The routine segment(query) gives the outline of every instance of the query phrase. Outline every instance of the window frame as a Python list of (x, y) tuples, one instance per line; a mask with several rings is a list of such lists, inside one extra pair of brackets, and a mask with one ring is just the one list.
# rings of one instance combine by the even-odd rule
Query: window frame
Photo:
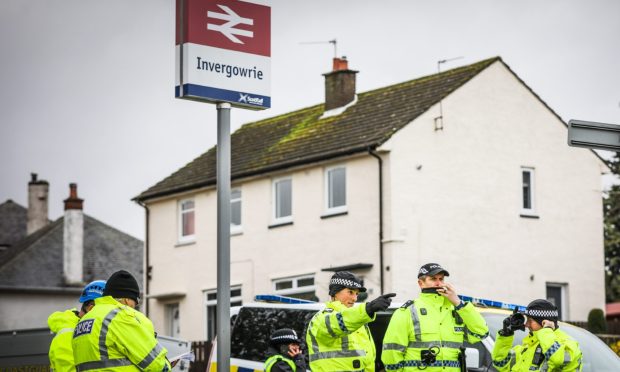
[[(242, 203), (243, 198), (242, 187), (233, 187), (231, 190), (231, 196), (230, 201), (231, 209), (230, 216), (231, 214), (230, 229), (230, 233), (235, 235), (243, 233), (243, 219), (242, 215), (243, 207), (243, 201)], [(232, 218), (233, 212), (232, 214), (233, 203), (239, 202), (239, 208), (240, 224), (238, 225), (233, 224)], [(234, 191), (239, 191), (239, 198), (233, 199), (232, 195)]]
[[(172, 303), (165, 304), (165, 310), (166, 324), (167, 336), (175, 338), (180, 338), (180, 306), (179, 302), (174, 302)], [(178, 317), (178, 321), (179, 333), (175, 334), (174, 328), (175, 324), (174, 319), (174, 313), (176, 310)]]
[[(194, 198), (186, 198), (178, 201), (177, 206), (177, 237), (178, 243), (190, 243), (196, 241), (196, 202)], [(193, 234), (189, 235), (183, 235), (183, 216), (191, 211), (193, 214)], [(190, 210), (183, 210), (183, 204), (190, 201), (193, 203), (193, 208)]]
[[(324, 215), (328, 215), (345, 213), (348, 211), (347, 196), (347, 178), (346, 165), (340, 164), (324, 168), (324, 175)], [(333, 207), (329, 206), (331, 196), (330, 189), (330, 179), (329, 175), (331, 171), (337, 170), (338, 169), (343, 169), (345, 173), (344, 174), (344, 191), (345, 201), (344, 205)]]
[[(521, 183), (520, 202), (521, 206), (520, 211), (521, 216), (530, 217), (537, 217), (537, 201), (535, 196), (536, 192), (536, 173), (534, 167), (522, 166), (521, 168), (520, 179)], [(523, 177), (525, 173), (529, 173), (529, 189), (530, 207), (528, 208), (525, 207), (524, 190), (525, 186), (524, 182)]]
[[(316, 276), (313, 272), (312, 274), (305, 274), (301, 275), (284, 277), (280, 278), (272, 279), (272, 287), (275, 295), (288, 296), (294, 294), (310, 292), (316, 292), (317, 287), (316, 284)], [(277, 290), (277, 283), (287, 282), (288, 281), (292, 282), (292, 288), (283, 289)], [(299, 286), (299, 281), (304, 279), (313, 279), (314, 284), (309, 286)]]
[[(205, 320), (204, 327), (204, 336), (205, 340), (214, 340), (209, 338), (210, 329), (209, 328), (209, 307), (215, 307), (217, 304), (217, 295), (218, 291), (217, 288), (211, 288), (213, 289), (203, 290), (204, 320)], [(243, 297), (242, 285), (231, 285), (230, 288), (231, 295), (230, 300), (230, 306), (240, 306), (243, 304), (242, 295)], [(208, 297), (211, 294), (216, 294), (216, 299), (209, 300)], [(239, 290), (239, 295), (233, 297), (231, 292)], [(213, 330), (213, 337), (217, 336), (216, 335), (216, 330)]]
[[(293, 222), (293, 191), (292, 176), (281, 177), (272, 179), (272, 225), (275, 225), (291, 223)], [(277, 184), (284, 181), (290, 181), (290, 202), (291, 208), (290, 215), (282, 217), (277, 217), (278, 196), (277, 191)]]

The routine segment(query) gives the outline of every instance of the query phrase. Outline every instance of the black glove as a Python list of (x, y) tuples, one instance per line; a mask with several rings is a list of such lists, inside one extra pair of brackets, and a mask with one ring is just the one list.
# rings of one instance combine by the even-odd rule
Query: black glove
[(511, 321), (512, 315), (507, 317), (503, 320), (503, 328), (498, 331), (499, 335), (505, 337), (514, 335), (514, 330), (511, 329)]
[(512, 315), (503, 320), (503, 328), (498, 332), (502, 336), (512, 336), (516, 330), (525, 331), (525, 317), (522, 313), (517, 313), (515, 309)]
[(391, 302), (391, 298), (397, 295), (394, 293), (390, 293), (378, 297), (371, 301), (366, 303), (366, 311), (369, 316), (373, 317), (376, 312), (386, 310), (390, 306)]

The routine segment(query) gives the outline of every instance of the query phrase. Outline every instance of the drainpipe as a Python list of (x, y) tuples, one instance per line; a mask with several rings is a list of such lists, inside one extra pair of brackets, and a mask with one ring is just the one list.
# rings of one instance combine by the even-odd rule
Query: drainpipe
[(135, 201), (145, 209), (145, 257), (144, 293), (144, 307), (145, 315), (149, 318), (149, 300), (147, 296), (149, 293), (149, 283), (151, 275), (151, 268), (149, 262), (149, 219), (150, 211), (147, 205), (140, 201)]
[(379, 250), (380, 272), (380, 286), (381, 294), (385, 293), (384, 292), (384, 270), (383, 247), (383, 166), (383, 162), (381, 158), (375, 151), (372, 147), (368, 147), (368, 152), (371, 156), (375, 157), (378, 161), (379, 181)]

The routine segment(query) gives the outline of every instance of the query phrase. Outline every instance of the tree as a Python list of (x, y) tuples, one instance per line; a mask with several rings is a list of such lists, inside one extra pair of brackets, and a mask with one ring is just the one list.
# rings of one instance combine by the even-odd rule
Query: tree
[(607, 325), (604, 313), (602, 309), (591, 309), (588, 315), (587, 324), (587, 329), (591, 332), (597, 334), (602, 334), (606, 333), (607, 329)]
[[(620, 301), (620, 185), (614, 184), (607, 193), (607, 198), (603, 200), (604, 212), (604, 236), (605, 258), (605, 266), (606, 298), (607, 302), (613, 302)], [(614, 157), (607, 162), (614, 175), (620, 176), (620, 153), (615, 153)]]

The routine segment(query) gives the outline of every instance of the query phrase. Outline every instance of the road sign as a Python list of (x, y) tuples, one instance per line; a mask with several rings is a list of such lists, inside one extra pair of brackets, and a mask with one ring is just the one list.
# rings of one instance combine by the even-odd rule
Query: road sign
[(176, 39), (176, 68), (175, 97), (215, 103), (227, 102), (236, 107), (255, 109), (265, 109), (270, 107), (270, 51), (270, 7), (246, 1), (234, 0), (177, 0)]
[(620, 125), (593, 122), (578, 120), (570, 120), (568, 123), (568, 142), (569, 146), (582, 147), (614, 151), (620, 151)]

